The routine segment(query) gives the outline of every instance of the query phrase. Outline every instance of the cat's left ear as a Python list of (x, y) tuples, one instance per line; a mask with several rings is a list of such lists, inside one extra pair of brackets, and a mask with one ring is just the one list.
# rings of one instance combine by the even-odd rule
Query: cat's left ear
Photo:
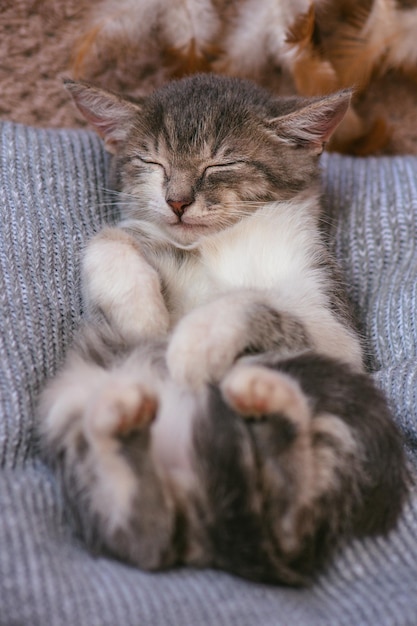
[(104, 141), (107, 151), (113, 154), (117, 153), (120, 147), (126, 140), (141, 110), (139, 105), (123, 98), (118, 95), (82, 81), (77, 82), (66, 78), (64, 85), (71, 94), (76, 105), (85, 118), (95, 129)]
[(293, 146), (310, 149), (314, 154), (320, 154), (323, 150), (325, 145), (345, 115), (349, 107), (352, 94), (351, 90), (344, 90), (334, 94), (310, 101), (303, 107), (293, 112), (269, 121), (270, 126), (274, 129), (274, 133), (280, 141)]

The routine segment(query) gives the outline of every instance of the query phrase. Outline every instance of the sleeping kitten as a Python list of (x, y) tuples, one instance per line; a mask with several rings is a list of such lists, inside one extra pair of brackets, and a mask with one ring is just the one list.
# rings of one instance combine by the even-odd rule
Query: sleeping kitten
[(86, 249), (82, 269), (87, 322), (60, 373), (48, 385), (41, 400), (42, 432), (48, 448), (62, 468), (68, 495), (82, 518), (86, 539), (91, 545), (149, 570), (180, 564), (219, 567), (250, 579), (295, 584), (304, 583), (346, 535), (384, 533), (395, 525), (406, 494), (406, 468), (400, 440), (383, 399), (363, 370), (360, 342), (351, 325), (335, 267), (320, 230), (319, 154), (348, 107), (350, 95), (347, 91), (320, 99), (277, 99), (249, 82), (212, 75), (199, 75), (171, 83), (136, 103), (84, 83), (66, 83), (79, 108), (100, 134), (112, 155), (121, 217), (119, 224), (96, 235)]

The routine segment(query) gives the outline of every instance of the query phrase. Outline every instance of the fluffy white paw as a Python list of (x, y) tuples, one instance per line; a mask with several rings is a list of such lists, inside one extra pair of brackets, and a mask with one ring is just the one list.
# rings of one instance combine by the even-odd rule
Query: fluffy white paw
[(153, 295), (138, 287), (136, 297), (132, 292), (130, 301), (127, 308), (120, 307), (116, 310), (112, 310), (113, 321), (116, 325), (119, 331), (126, 340), (134, 342), (144, 337), (164, 337), (168, 332), (170, 321), (168, 312), (163, 302), (161, 297), (155, 297), (159, 286), (153, 290)]
[(123, 380), (110, 379), (94, 396), (88, 407), (85, 416), (86, 425), (91, 437), (113, 437), (126, 435), (133, 431), (147, 426), (155, 417), (157, 409), (157, 399), (153, 394), (137, 383)]
[(84, 415), (84, 432), (90, 447), (89, 468), (94, 476), (94, 482), (90, 489), (91, 506), (105, 522), (109, 532), (125, 527), (130, 517), (138, 487), (138, 478), (121, 451), (123, 443), (120, 437), (145, 427), (154, 419), (157, 408), (157, 401), (154, 395), (136, 383), (120, 378), (110, 376), (108, 380), (97, 391), (91, 399)]
[(221, 385), (221, 391), (226, 402), (237, 412), (243, 416), (252, 417), (259, 417), (270, 414), (280, 413), (298, 424), (308, 424), (310, 419), (310, 412), (306, 399), (297, 383), (288, 376), (284, 374), (263, 366), (238, 364), (227, 374)]
[(227, 324), (227, 320), (221, 319), (221, 315), (217, 315), (213, 307), (206, 307), (191, 313), (179, 323), (172, 336), (167, 351), (167, 364), (171, 375), (176, 382), (195, 389), (208, 382), (219, 382), (233, 363), (241, 347), (235, 337), (239, 334)]
[(166, 336), (170, 323), (169, 314), (162, 295), (159, 277), (155, 269), (151, 267), (139, 250), (135, 241), (121, 229), (109, 228), (93, 239), (87, 247), (83, 262), (83, 287), (85, 303), (92, 309), (99, 308), (128, 341), (135, 341), (144, 336)]

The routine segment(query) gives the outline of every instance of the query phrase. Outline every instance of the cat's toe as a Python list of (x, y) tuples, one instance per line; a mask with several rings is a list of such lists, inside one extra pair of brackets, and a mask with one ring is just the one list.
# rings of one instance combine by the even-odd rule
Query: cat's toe
[(272, 414), (282, 414), (298, 423), (307, 423), (310, 418), (310, 412), (305, 397), (297, 383), (286, 375), (266, 367), (255, 365), (243, 365), (239, 364), (230, 371), (221, 384), (221, 388), (224, 399), (231, 407), (243, 416), (250, 417), (260, 417)]
[(108, 436), (125, 436), (136, 430), (143, 428), (150, 424), (156, 416), (158, 403), (154, 394), (139, 384), (125, 381), (112, 381), (97, 393), (90, 404), (86, 415), (90, 429), (97, 435)]

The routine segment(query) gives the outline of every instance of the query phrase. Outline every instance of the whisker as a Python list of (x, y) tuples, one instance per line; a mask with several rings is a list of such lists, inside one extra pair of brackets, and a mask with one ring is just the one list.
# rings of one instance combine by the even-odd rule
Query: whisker
[(103, 187), (99, 188), (107, 194), (112, 195), (118, 197), (122, 196), (124, 197), (133, 199), (139, 201), (140, 199), (139, 197), (129, 193), (117, 190), (105, 188), (106, 187)]
[(255, 200), (247, 200), (249, 201), (241, 200), (237, 200), (239, 201), (231, 202), (226, 202), (225, 204), (249, 205), (262, 206), (266, 206), (272, 204), (287, 204), (288, 202), (289, 201), (279, 200), (272, 200), (268, 201), (260, 200), (259, 201)]
[(100, 204), (103, 206), (116, 206), (114, 207), (121, 206), (131, 206), (134, 204), (130, 201), (122, 201), (114, 200), (110, 200), (108, 201), (107, 201), (99, 203)]
[(126, 207), (132, 211), (130, 212), (148, 214), (153, 214), (158, 211), (157, 210), (157, 204), (149, 204), (148, 206), (142, 205), (135, 205), (131, 203), (127, 202), (128, 203), (121, 203), (121, 205)]

